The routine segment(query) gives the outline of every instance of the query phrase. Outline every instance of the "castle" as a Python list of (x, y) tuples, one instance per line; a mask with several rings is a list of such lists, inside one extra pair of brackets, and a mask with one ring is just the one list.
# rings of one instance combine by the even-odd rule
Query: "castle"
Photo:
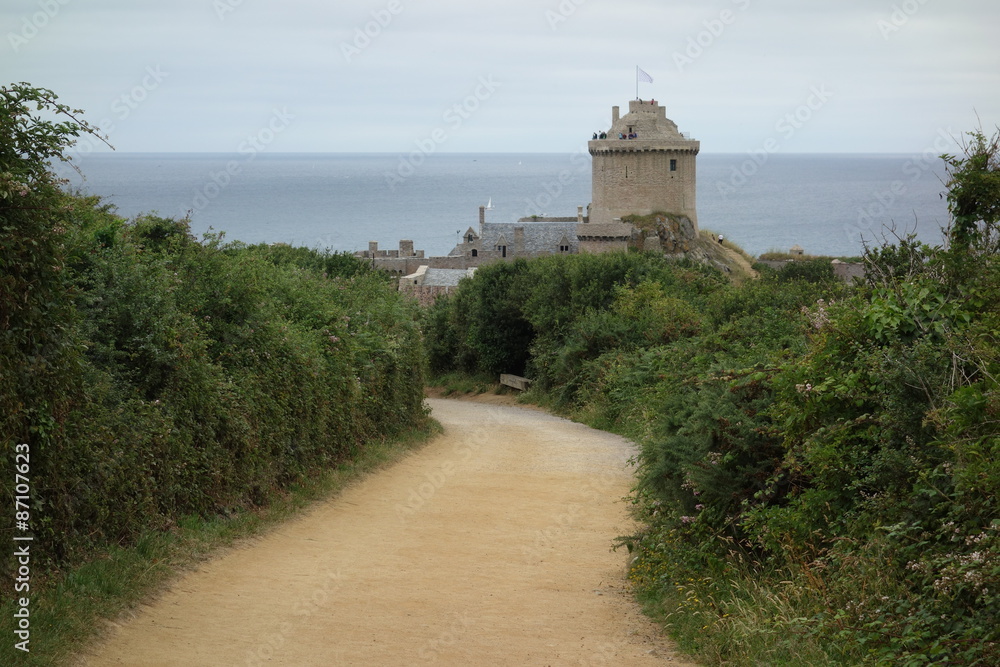
[[(554, 254), (596, 253), (635, 247), (673, 252), (687, 250), (687, 243), (697, 235), (696, 192), (696, 158), (701, 144), (678, 131), (677, 125), (666, 117), (665, 109), (654, 100), (636, 100), (629, 102), (629, 112), (622, 117), (618, 106), (612, 107), (610, 130), (596, 134), (587, 146), (592, 159), (592, 196), (586, 212), (578, 205), (576, 217), (544, 218), (534, 216), (513, 222), (486, 222), (484, 206), (479, 209), (478, 229), (468, 228), (459, 244), (445, 257), (424, 257), (424, 252), (413, 250), (413, 241), (401, 241), (399, 250), (383, 251), (372, 242), (368, 250), (355, 253), (357, 257), (371, 260), (374, 266), (401, 275), (400, 288), (413, 293), (426, 302), (452, 285), (436, 285), (428, 281), (458, 282), (440, 270), (452, 270), (463, 274), (485, 263)], [(666, 214), (650, 220), (652, 213)], [(644, 217), (641, 225), (635, 217)]]
[(696, 159), (701, 143), (679, 133), (676, 123), (666, 117), (665, 109), (655, 101), (630, 101), (628, 114), (619, 118), (619, 107), (612, 107), (612, 125), (605, 137), (589, 141), (588, 147), (592, 160), (592, 195), (590, 222), (600, 224), (614, 223), (629, 215), (645, 216), (658, 211), (686, 216), (697, 229), (696, 200)]

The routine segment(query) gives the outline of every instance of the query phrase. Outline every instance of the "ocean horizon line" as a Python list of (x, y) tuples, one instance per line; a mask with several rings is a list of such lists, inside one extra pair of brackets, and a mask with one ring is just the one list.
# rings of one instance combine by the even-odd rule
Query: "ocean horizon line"
[[(74, 159), (91, 157), (162, 156), (204, 156), (208, 157), (245, 155), (238, 151), (225, 152), (213, 151), (113, 151), (103, 150), (74, 155)], [(382, 151), (360, 152), (316, 151), (258, 151), (253, 156), (262, 158), (273, 157), (304, 156), (308, 157), (327, 156), (343, 156), (347, 157), (370, 156), (405, 156), (417, 151)], [(907, 152), (811, 152), (779, 151), (767, 153), (769, 159), (775, 157), (815, 157), (819, 156), (826, 157), (905, 157), (926, 153), (926, 148)], [(489, 151), (482, 152), (462, 151), (439, 151), (423, 154), (428, 158), (444, 156), (557, 156), (579, 154), (580, 150), (568, 151), (537, 152)], [(700, 151), (699, 156), (743, 156), (756, 154), (760, 151), (747, 150), (739, 152), (725, 151)]]

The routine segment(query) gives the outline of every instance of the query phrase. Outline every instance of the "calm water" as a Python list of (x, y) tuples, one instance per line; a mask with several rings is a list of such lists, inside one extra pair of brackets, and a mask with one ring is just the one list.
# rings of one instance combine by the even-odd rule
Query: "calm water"
[[(590, 160), (587, 154), (453, 154), (401, 156), (393, 154), (89, 154), (76, 160), (86, 178), (67, 172), (72, 186), (103, 197), (127, 217), (154, 211), (166, 217), (180, 217), (190, 211), (194, 233), (224, 230), (227, 239), (249, 242), (281, 242), (343, 251), (367, 248), (368, 241), (377, 240), (382, 248), (396, 248), (399, 239), (411, 239), (430, 255), (446, 254), (457, 242), (459, 234), (478, 222), (478, 207), (492, 201), (487, 220), (501, 222), (533, 214), (570, 216), (590, 201)], [(749, 155), (703, 154), (698, 157), (698, 211), (700, 228), (721, 232), (754, 254), (800, 245), (812, 254), (855, 255), (862, 251), (862, 239), (879, 242), (887, 226), (917, 233), (922, 240), (937, 244), (948, 218), (940, 160), (918, 155), (771, 155), (760, 165)]]

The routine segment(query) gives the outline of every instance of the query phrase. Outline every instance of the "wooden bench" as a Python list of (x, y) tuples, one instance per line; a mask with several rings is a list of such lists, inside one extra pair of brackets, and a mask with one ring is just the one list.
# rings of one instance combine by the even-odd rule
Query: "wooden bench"
[(533, 380), (518, 376), (509, 374), (500, 374), (500, 383), (503, 385), (508, 386), (521, 391), (527, 390)]

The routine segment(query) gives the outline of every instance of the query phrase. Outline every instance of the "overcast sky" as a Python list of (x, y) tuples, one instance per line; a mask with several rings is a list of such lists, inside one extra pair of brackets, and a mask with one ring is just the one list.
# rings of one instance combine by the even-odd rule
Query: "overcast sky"
[(963, 133), (981, 124), (988, 133), (1000, 122), (1000, 3), (995, 0), (675, 0), (382, 0), (336, 3), (323, 0), (4, 0), (1, 6), (0, 83), (24, 81), (56, 91), (62, 102), (85, 110), (87, 119), (104, 127), (118, 152), (189, 151), (237, 152), (251, 145), (274, 152), (574, 152), (596, 131), (609, 127), (611, 107), (636, 98), (636, 65), (654, 79), (639, 84), (640, 97), (660, 100), (681, 130), (700, 140), (703, 152), (846, 152), (916, 153), (940, 145), (941, 132)]

